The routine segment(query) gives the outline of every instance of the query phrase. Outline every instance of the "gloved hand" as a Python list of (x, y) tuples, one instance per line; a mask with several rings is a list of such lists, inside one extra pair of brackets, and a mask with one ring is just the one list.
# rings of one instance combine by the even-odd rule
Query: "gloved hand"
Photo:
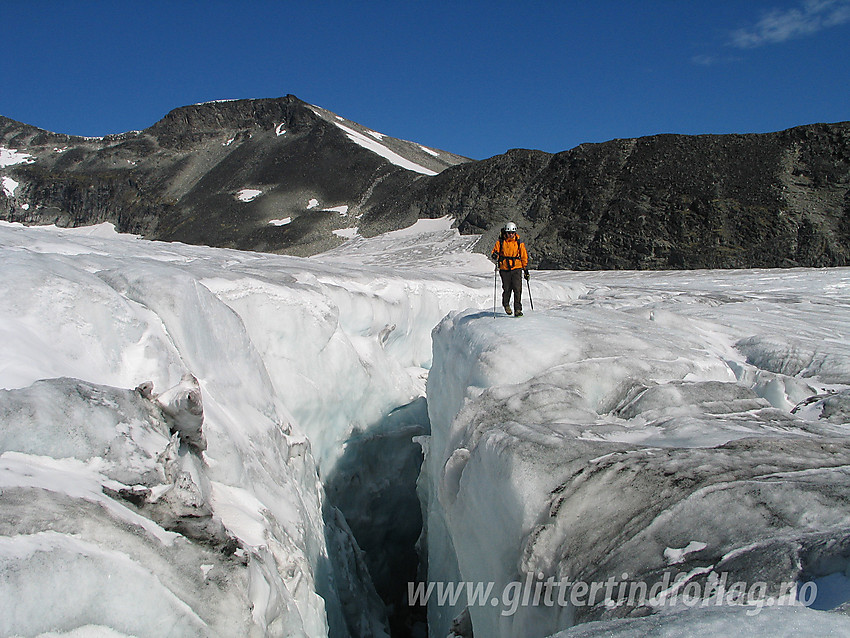
[(529, 272), (527, 268), (525, 268), (524, 271), (524, 277), (526, 281), (529, 281)]

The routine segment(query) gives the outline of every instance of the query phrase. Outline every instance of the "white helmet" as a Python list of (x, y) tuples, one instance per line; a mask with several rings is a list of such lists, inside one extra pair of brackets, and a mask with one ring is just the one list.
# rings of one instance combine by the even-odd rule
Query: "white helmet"
[(504, 227), (503, 230), (506, 232), (517, 232), (517, 227), (515, 223), (513, 222), (507, 222)]

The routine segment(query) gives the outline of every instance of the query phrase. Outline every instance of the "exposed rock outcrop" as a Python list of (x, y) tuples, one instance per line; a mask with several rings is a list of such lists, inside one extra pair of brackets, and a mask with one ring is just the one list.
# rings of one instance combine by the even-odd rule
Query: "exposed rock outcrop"
[(366, 221), (387, 216), (406, 221), (419, 217), (454, 216), (462, 233), (483, 233), (482, 250), (487, 250), (504, 220), (516, 220), (538, 267), (584, 269), (732, 268), (737, 267), (832, 266), (850, 264), (850, 123), (805, 126), (771, 134), (686, 136), (666, 135), (585, 145), (554, 155), (519, 149), (480, 162), (454, 167), (418, 184), (396, 201), (386, 201), (369, 213)]

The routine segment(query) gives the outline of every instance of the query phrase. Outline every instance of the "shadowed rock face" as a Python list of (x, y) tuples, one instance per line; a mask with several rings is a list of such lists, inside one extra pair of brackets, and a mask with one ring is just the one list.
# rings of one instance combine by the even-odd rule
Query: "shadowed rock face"
[[(415, 185), (402, 202), (378, 206), (369, 215), (421, 216), (436, 217), (448, 214), (457, 218), (461, 232), (482, 233), (490, 241), (506, 219), (516, 220), (539, 268), (616, 269), (709, 268), (846, 265), (850, 260), (850, 123), (810, 125), (772, 134), (704, 136), (665, 135), (584, 145), (555, 155), (520, 149), (482, 161), (455, 167)], [(481, 241), (482, 251), (492, 242)]]
[[(290, 96), (284, 98), (210, 103), (178, 108), (144, 131), (91, 139), (54, 134), (0, 117), (0, 146), (30, 154), (33, 161), (0, 168), (0, 173), (18, 183), (12, 194), (0, 189), (0, 217), (6, 220), (74, 226), (110, 221), (123, 231), (163, 240), (305, 255), (332, 248), (343, 240), (332, 231), (357, 228), (366, 236), (409, 225), (419, 217), (454, 216), (461, 232), (485, 235), (479, 249), (486, 252), (505, 220), (516, 220), (538, 267), (586, 269), (710, 268), (847, 265), (850, 259), (850, 123), (810, 125), (770, 134), (693, 136), (665, 135), (584, 145), (556, 154), (517, 149), (479, 162), (382, 135)], [(396, 157), (365, 148), (372, 142)]]

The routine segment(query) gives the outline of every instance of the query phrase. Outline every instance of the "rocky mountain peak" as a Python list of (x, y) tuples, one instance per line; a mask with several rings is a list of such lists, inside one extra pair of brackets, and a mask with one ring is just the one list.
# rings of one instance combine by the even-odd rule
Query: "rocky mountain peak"
[(147, 238), (255, 250), (310, 254), (336, 246), (358, 232), (361, 217), (378, 202), (408, 189), (412, 182), (468, 159), (444, 151), (384, 135), (289, 95), (279, 98), (211, 102), (176, 108), (148, 129), (92, 139), (55, 134), (6, 119), (0, 121), (0, 145), (28, 161), (0, 167), (6, 188), (0, 191), (0, 218), (12, 221), (76, 226), (110, 221), (121, 231), (141, 234)]
[(314, 125), (320, 120), (305, 102), (292, 95), (279, 98), (230, 100), (209, 102), (180, 107), (171, 111), (159, 121), (149, 128), (145, 132), (157, 138), (160, 144), (171, 147), (200, 141), (210, 136), (220, 136), (224, 132), (256, 129), (263, 130), (290, 130), (301, 129)]

